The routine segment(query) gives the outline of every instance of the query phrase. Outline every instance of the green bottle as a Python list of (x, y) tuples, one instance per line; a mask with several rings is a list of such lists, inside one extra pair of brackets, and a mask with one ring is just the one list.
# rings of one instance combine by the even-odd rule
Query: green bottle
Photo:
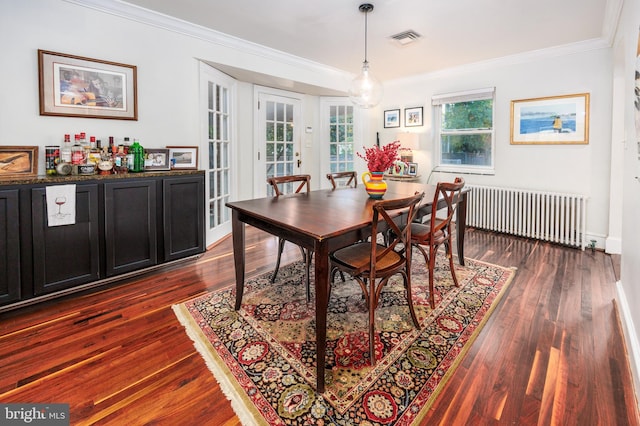
[(144, 149), (139, 143), (137, 139), (134, 139), (134, 143), (130, 146), (130, 153), (133, 154), (133, 163), (130, 167), (131, 172), (144, 172)]

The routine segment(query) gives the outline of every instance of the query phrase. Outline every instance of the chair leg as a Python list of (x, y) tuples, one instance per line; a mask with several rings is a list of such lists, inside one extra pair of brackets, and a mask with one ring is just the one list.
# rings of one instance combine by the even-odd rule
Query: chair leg
[(279, 237), (278, 246), (278, 252), (276, 264), (271, 280), (272, 283), (275, 282), (276, 277), (279, 270), (279, 268), (281, 260), (281, 256), (283, 252), (285, 241), (284, 239), (280, 238)]
[(419, 323), (416, 316), (413, 304), (411, 285), (410, 271), (408, 271), (406, 275), (404, 273), (403, 275), (407, 296), (408, 303), (410, 312), (414, 325), (418, 329), (420, 329)]
[(375, 333), (374, 329), (375, 323), (375, 305), (376, 307), (375, 298), (375, 280), (370, 280), (369, 285), (368, 299), (369, 321), (369, 343), (370, 359), (370, 363), (372, 367), (376, 365), (375, 346)]
[[(456, 287), (459, 287), (459, 285), (455, 271), (453, 257), (451, 252), (448, 247), (447, 249), (447, 253), (449, 260), (449, 264), (453, 280)], [(449, 246), (448, 243), (447, 246)]]
[(436, 254), (437, 251), (430, 247), (429, 252), (429, 260), (428, 264), (429, 274), (429, 299), (431, 310), (435, 309), (435, 301), (434, 290), (433, 275), (435, 270), (435, 266)]

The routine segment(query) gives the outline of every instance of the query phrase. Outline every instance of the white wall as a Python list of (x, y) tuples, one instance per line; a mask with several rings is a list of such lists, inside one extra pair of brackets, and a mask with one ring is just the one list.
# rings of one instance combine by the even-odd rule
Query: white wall
[(638, 308), (640, 300), (640, 223), (637, 218), (640, 207), (640, 148), (637, 144), (640, 139), (640, 134), (636, 133), (635, 122), (636, 111), (633, 104), (636, 99), (634, 94), (636, 62), (640, 20), (640, 0), (626, 0), (624, 5), (616, 38), (616, 47), (621, 50), (624, 69), (625, 95), (621, 100), (624, 117), (624, 128), (621, 132), (625, 137), (622, 184), (623, 188), (622, 236), (621, 276), (618, 290), (625, 333), (635, 378), (636, 394), (640, 391), (640, 312)]
[[(436, 74), (386, 83), (382, 110), (424, 106), (424, 126), (398, 129), (383, 129), (381, 111), (370, 124), (379, 131), (384, 142), (394, 140), (398, 131), (420, 132), (421, 151), (413, 155), (419, 164), (419, 171), (425, 181), (433, 167), (434, 145), (432, 134), (432, 119), (431, 96), (438, 94), (492, 87), (496, 87), (495, 114), (495, 176), (465, 175), (465, 180), (470, 183), (584, 194), (589, 197), (587, 209), (587, 233), (598, 241), (598, 247), (603, 247), (608, 233), (608, 219), (611, 142), (611, 99), (612, 93), (611, 48), (599, 48), (579, 53), (555, 57), (520, 58), (518, 62), (505, 60), (475, 65)], [(510, 145), (510, 104), (512, 100), (580, 93), (590, 92), (590, 112), (589, 145)], [(430, 181), (453, 179), (452, 175), (434, 173)]]
[[(270, 51), (258, 52), (255, 48), (234, 45), (223, 37), (221, 42), (209, 33), (189, 35), (190, 27), (183, 34), (148, 24), (143, 15), (134, 20), (121, 17), (135, 15), (129, 6), (106, 0), (0, 0), (0, 49), (5, 59), (0, 70), (0, 81), (5, 82), (0, 100), (0, 143), (7, 145), (35, 145), (40, 147), (39, 173), (44, 173), (44, 149), (46, 145), (61, 144), (64, 133), (75, 134), (83, 131), (104, 141), (112, 134), (119, 141), (126, 136), (138, 138), (143, 146), (149, 148), (171, 145), (198, 145), (201, 122), (199, 114), (199, 59), (269, 73), (277, 77), (295, 79), (307, 84), (338, 90), (346, 90), (351, 76), (301, 59)], [(39, 114), (37, 49), (46, 50), (138, 66), (138, 121), (43, 116)], [(253, 168), (248, 162), (253, 158), (252, 146), (253, 108), (252, 85), (240, 83), (238, 91), (238, 120), (235, 124), (240, 149), (236, 160), (242, 171), (239, 182), (240, 198), (250, 198)], [(306, 156), (311, 159), (317, 146), (315, 140)], [(305, 102), (305, 108), (309, 109), (318, 102)]]

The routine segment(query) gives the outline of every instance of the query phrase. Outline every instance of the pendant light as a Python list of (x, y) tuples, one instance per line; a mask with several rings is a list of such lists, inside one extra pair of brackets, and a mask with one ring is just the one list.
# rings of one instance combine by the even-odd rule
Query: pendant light
[(363, 108), (368, 108), (376, 106), (382, 100), (382, 86), (378, 80), (373, 76), (369, 70), (369, 64), (367, 60), (367, 14), (373, 10), (374, 6), (368, 3), (364, 3), (359, 6), (359, 10), (365, 14), (365, 26), (364, 49), (365, 55), (361, 73), (353, 80), (349, 92), (349, 97), (354, 104)]

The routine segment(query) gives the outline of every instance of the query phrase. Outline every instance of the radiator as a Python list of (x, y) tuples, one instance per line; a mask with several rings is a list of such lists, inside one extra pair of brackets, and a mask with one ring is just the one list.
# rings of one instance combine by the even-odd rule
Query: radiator
[(580, 248), (584, 250), (586, 246), (586, 197), (582, 195), (509, 188), (467, 185), (471, 190), (468, 196), (468, 202), (466, 224), (472, 227), (542, 240)]

